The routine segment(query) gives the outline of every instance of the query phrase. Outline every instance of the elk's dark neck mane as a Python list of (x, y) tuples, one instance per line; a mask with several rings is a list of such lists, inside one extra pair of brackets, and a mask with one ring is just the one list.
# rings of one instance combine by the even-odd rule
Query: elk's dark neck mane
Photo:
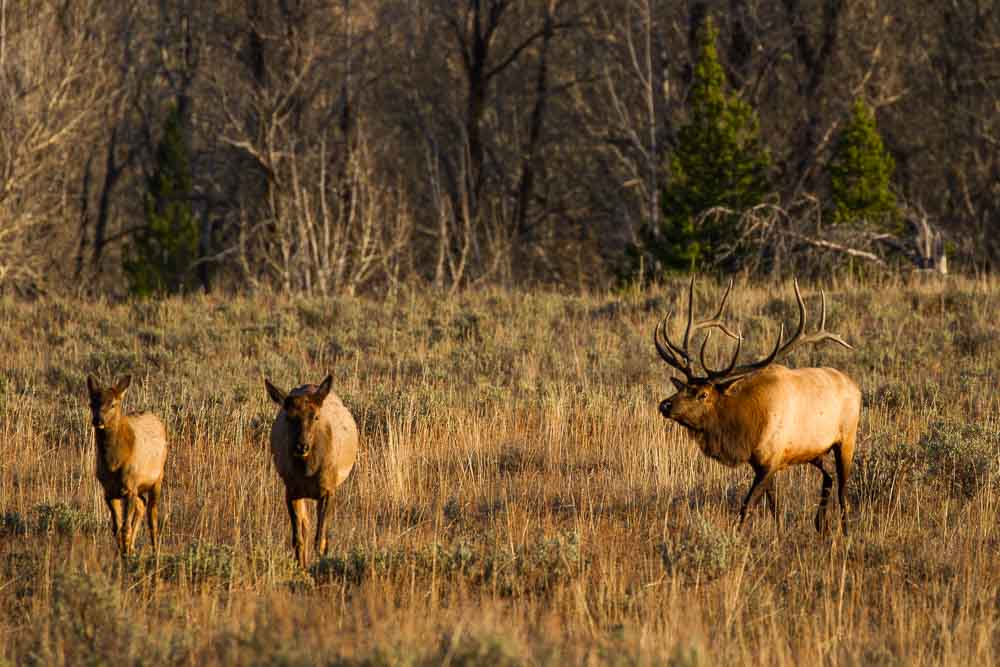
[(704, 428), (701, 432), (693, 432), (696, 441), (704, 454), (728, 466), (734, 466), (748, 461), (749, 453), (746, 443), (746, 435), (737, 419), (725, 412), (712, 411), (705, 417)]

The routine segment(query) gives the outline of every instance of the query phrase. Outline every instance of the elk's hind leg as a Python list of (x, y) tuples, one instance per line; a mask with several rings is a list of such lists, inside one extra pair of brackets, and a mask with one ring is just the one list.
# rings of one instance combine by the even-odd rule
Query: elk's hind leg
[(777, 497), (776, 478), (772, 476), (769, 480), (764, 491), (766, 504), (775, 522), (776, 526), (780, 529), (781, 525)]
[(162, 488), (162, 479), (149, 489), (146, 496), (147, 500), (147, 524), (150, 535), (151, 544), (155, 555), (159, 549), (159, 535), (158, 506), (160, 495)]
[(851, 472), (853, 460), (854, 444), (853, 439), (833, 446), (835, 457), (836, 468), (838, 487), (838, 498), (841, 511), (841, 522), (844, 535), (848, 534), (847, 516), (848, 514), (848, 505), (846, 497), (846, 484)]
[(819, 469), (823, 476), (819, 505), (815, 519), (815, 525), (818, 532), (822, 533), (827, 531), (826, 514), (827, 506), (831, 493), (833, 483), (833, 479), (825, 467), (824, 462), (822, 457), (818, 457), (809, 463)]

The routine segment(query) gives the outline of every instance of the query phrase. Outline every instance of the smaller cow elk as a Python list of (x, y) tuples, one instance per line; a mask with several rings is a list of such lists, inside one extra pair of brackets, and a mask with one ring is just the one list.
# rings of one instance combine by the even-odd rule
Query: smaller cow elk
[(308, 561), (305, 545), (307, 524), (305, 499), (317, 500), (317, 525), (314, 550), (323, 557), (327, 554), (329, 525), (332, 517), (331, 501), (336, 488), (346, 480), (356, 461), (358, 449), (358, 430), (353, 417), (337, 395), (331, 391), (333, 377), (328, 375), (320, 385), (307, 384), (286, 393), (265, 379), (265, 385), (270, 398), (281, 407), (272, 425), (270, 443), (275, 466), (285, 485), (287, 507), (290, 518), (294, 551), (300, 566), (305, 567)]
[[(851, 471), (860, 409), (860, 389), (846, 374), (832, 368), (789, 369), (774, 362), (802, 344), (831, 341), (853, 350), (840, 336), (826, 331), (826, 301), (822, 294), (822, 311), (818, 331), (805, 336), (806, 309), (796, 280), (794, 287), (799, 313), (798, 330), (785, 342), (782, 324), (773, 350), (759, 362), (737, 365), (743, 338), (729, 330), (720, 318), (733, 285), (731, 281), (713, 318), (693, 322), (693, 301), (694, 279), (688, 289), (687, 322), (681, 344), (675, 344), (665, 332), (669, 314), (654, 330), (654, 344), (663, 361), (684, 375), (684, 379), (671, 378), (678, 392), (658, 406), (663, 416), (684, 426), (692, 434), (704, 454), (730, 467), (746, 463), (754, 470), (754, 480), (740, 510), (740, 525), (763, 493), (774, 518), (778, 520), (778, 508), (773, 486), (775, 474), (791, 465), (809, 463), (822, 473), (822, 484), (815, 526), (822, 533), (827, 529), (826, 511), (833, 480), (824, 463), (826, 453), (833, 451), (843, 531), (847, 532), (846, 484)], [(735, 352), (726, 368), (712, 369), (705, 362), (705, 347), (714, 328), (736, 340)], [(699, 357), (705, 376), (695, 374), (689, 347), (693, 336), (698, 330), (706, 330)]]
[(102, 387), (93, 376), (88, 376), (87, 381), (96, 445), (96, 475), (103, 488), (105, 501), (110, 511), (112, 528), (120, 554), (124, 556), (132, 554), (139, 526), (145, 512), (154, 553), (159, 547), (158, 510), (167, 450), (165, 427), (158, 417), (150, 413), (123, 415), (121, 407), (122, 398), (131, 381), (131, 376), (126, 376), (110, 387)]

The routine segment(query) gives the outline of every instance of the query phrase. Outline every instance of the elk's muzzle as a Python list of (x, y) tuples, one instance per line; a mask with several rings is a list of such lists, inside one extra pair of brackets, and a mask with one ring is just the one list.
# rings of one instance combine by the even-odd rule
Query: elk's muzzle
[(659, 410), (662, 415), (666, 418), (670, 419), (670, 412), (672, 404), (671, 399), (664, 399), (659, 405)]

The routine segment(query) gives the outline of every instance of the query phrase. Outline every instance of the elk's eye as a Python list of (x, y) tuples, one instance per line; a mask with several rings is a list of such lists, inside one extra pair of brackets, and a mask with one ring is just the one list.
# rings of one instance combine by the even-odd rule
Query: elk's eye
[(698, 393), (697, 400), (701, 401), (705, 401), (706, 400), (708, 396), (707, 392), (703, 392), (699, 394)]

